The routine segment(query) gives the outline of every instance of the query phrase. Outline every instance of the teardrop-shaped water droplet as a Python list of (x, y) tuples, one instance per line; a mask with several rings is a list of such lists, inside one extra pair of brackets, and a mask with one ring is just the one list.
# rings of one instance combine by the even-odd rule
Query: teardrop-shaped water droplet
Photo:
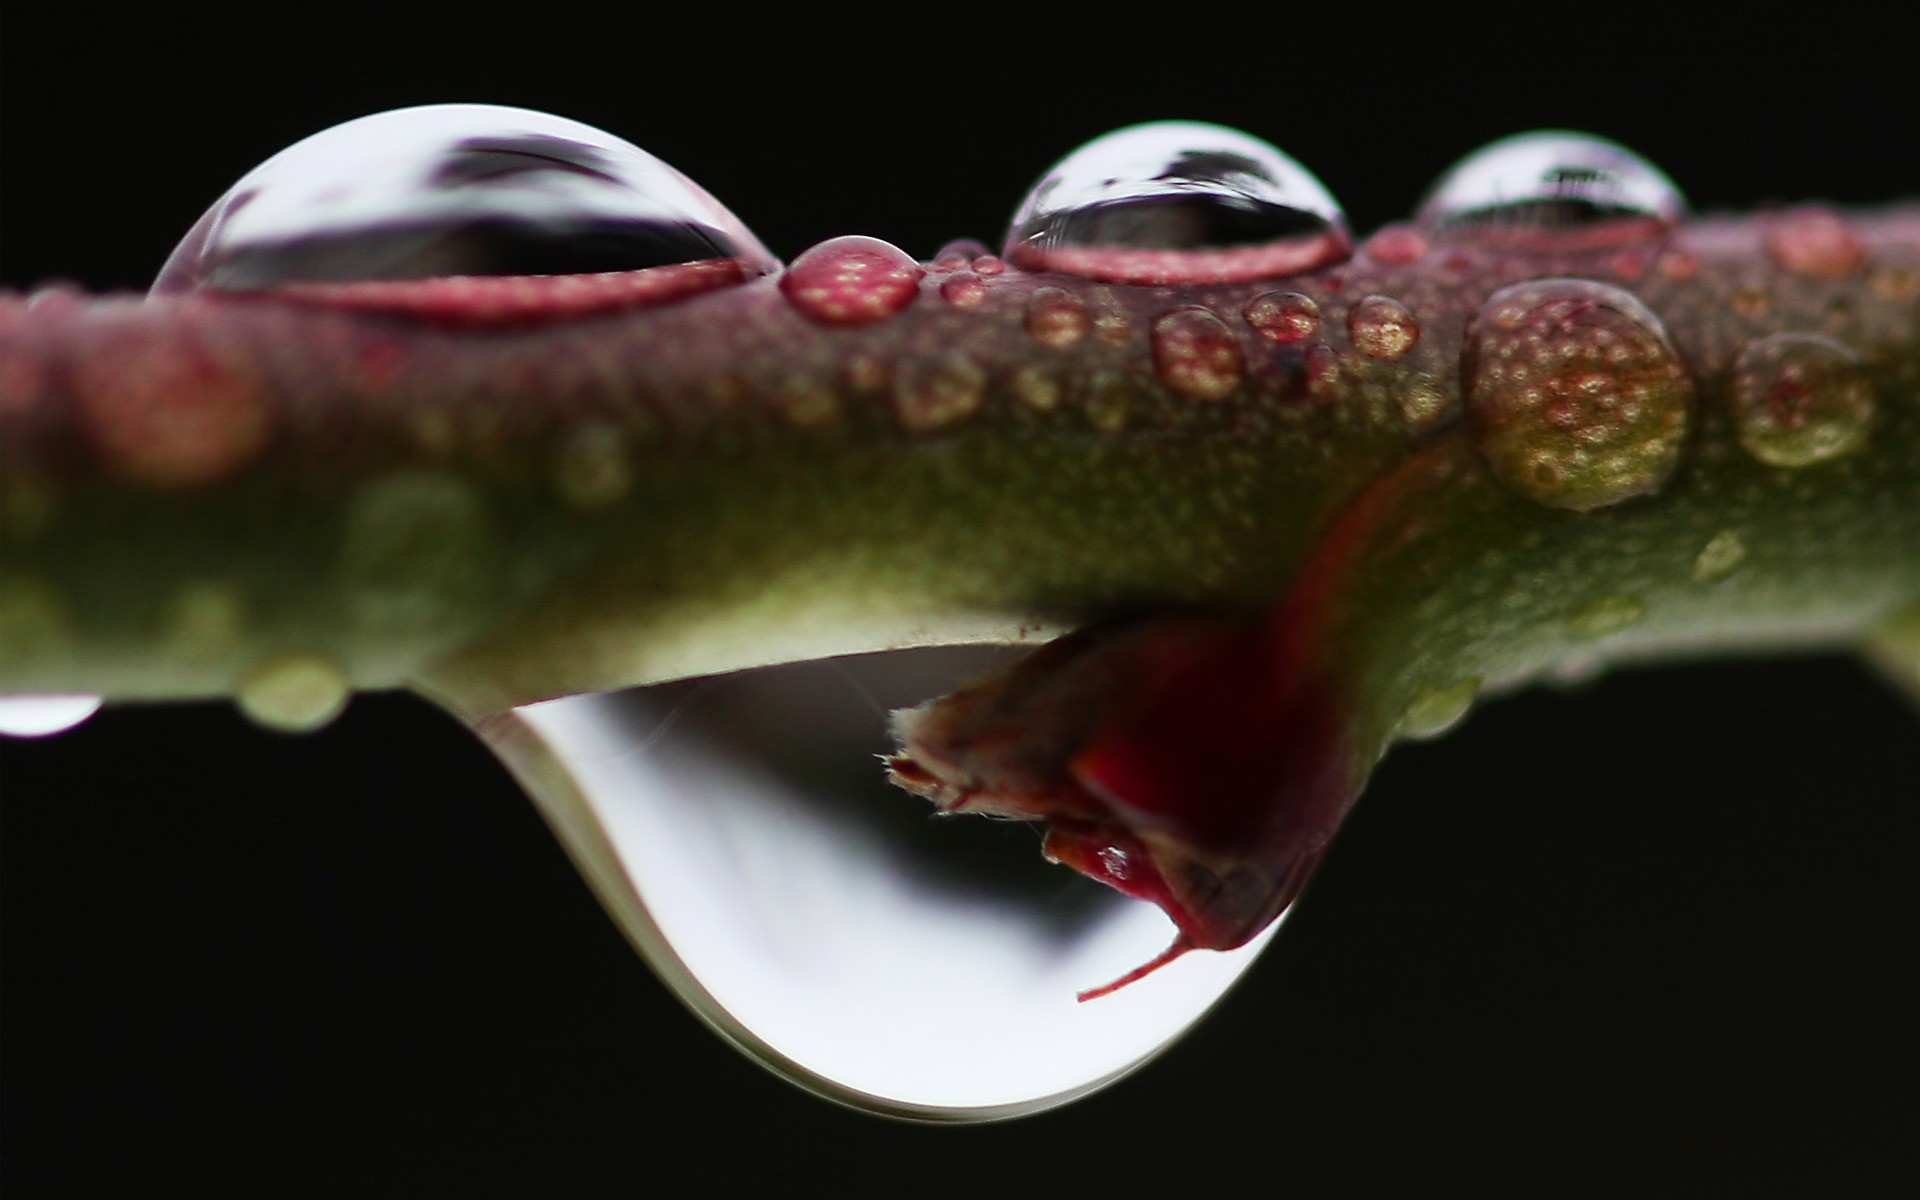
[(930, 817), (924, 802), (884, 784), (874, 754), (892, 749), (884, 707), (921, 701), (1009, 653), (976, 647), (873, 656), (532, 705), (478, 723), (478, 730), (527, 786), (600, 896), (655, 969), (694, 1011), (761, 1064), (815, 1092), (865, 1109), (930, 1120), (984, 1120), (1049, 1108), (1115, 1080), (1180, 1036), (1246, 968), (1266, 936), (1232, 953), (1193, 953), (1111, 996), (1080, 1004), (1075, 993), (1106, 983), (1164, 951), (1175, 931), (1163, 913), (1042, 860), (1039, 831), (1024, 824)]
[(1695, 382), (1662, 321), (1630, 292), (1588, 279), (1546, 278), (1512, 285), (1491, 295), (1473, 319), (1463, 354), (1463, 392), (1476, 439), (1494, 473), (1517, 491), (1550, 506), (1586, 511), (1657, 491), (1677, 466), (1692, 419)]
[(1585, 133), (1551, 130), (1517, 135), (1491, 143), (1462, 160), (1440, 179), (1421, 206), (1418, 221), (1422, 226), (1451, 235), (1556, 248), (1593, 248), (1662, 235), (1686, 213), (1685, 199), (1671, 179), (1645, 159), (1620, 144)]
[(1230, 128), (1199, 122), (1165, 121), (1124, 128), (1085, 145), (1056, 164), (1031, 191), (1012, 219), (1005, 256), (1022, 267), (1126, 283), (1224, 283), (1300, 274), (1346, 260), (1352, 247), (1343, 212), (1321, 183), (1295, 161), (1268, 143)]
[(152, 290), (159, 295), (201, 288), (254, 289), (296, 282), (349, 282), (479, 276), (574, 276), (724, 260), (734, 265), (732, 279), (778, 271), (780, 265), (732, 214), (692, 181), (645, 151), (590, 126), (539, 112), (492, 105), (446, 104), (396, 110), (346, 122), (297, 143), (244, 176), (197, 223), (163, 266)]
[(102, 706), (102, 698), (96, 695), (74, 694), (25, 694), (0, 696), (0, 736), (27, 738), (53, 735), (76, 727), (92, 716)]

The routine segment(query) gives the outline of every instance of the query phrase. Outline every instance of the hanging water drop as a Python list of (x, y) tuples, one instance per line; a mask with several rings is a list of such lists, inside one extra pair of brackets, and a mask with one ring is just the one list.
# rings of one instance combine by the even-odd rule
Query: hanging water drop
[(1341, 209), (1316, 178), (1273, 146), (1236, 130), (1198, 122), (1167, 121), (1127, 127), (1090, 142), (1056, 164), (1031, 191), (1012, 219), (1004, 254), (1018, 266), (1124, 283), (1225, 283), (1301, 274), (1344, 261), (1351, 253), (1351, 241)]
[[(456, 316), (478, 310), (481, 320), (541, 314), (543, 303), (573, 312), (661, 300), (779, 270), (779, 264), (728, 209), (678, 171), (629, 143), (578, 122), (528, 110), (490, 105), (446, 104), (396, 110), (350, 121), (297, 143), (244, 176), (202, 217), (168, 259), (152, 289), (158, 295), (204, 288), (235, 290), (318, 284), (361, 286), (332, 293), (343, 302)], [(436, 289), (376, 287), (370, 281), (442, 281)], [(516, 282), (471, 280), (475, 277), (512, 277)], [(574, 277), (571, 282), (527, 278)]]
[(0, 736), (27, 738), (48, 736), (69, 730), (83, 723), (98, 711), (102, 704), (102, 698), (96, 695), (74, 694), (44, 694), (40, 695), (0, 695)]
[(1440, 179), (1421, 206), (1418, 224), (1437, 233), (1477, 240), (1565, 249), (1601, 248), (1664, 235), (1686, 213), (1685, 199), (1671, 179), (1649, 162), (1620, 144), (1584, 133), (1551, 130), (1523, 134), (1496, 141), (1465, 158)]
[(883, 709), (933, 695), (1005, 656), (1002, 650), (967, 647), (791, 666), (650, 690), (553, 700), (480, 721), (476, 729), (523, 781), (623, 929), (679, 997), (753, 1059), (804, 1087), (863, 1109), (928, 1120), (984, 1120), (1043, 1110), (1109, 1084), (1175, 1039), (1248, 967), (1267, 935), (1232, 953), (1192, 955), (1098, 1003), (1078, 1004), (1076, 993), (1111, 980), (1166, 948), (1174, 926), (1154, 905), (1128, 899), (1040, 859), (1033, 829), (1010, 822), (928, 821), (924, 806), (883, 783), (872, 754), (892, 748)]

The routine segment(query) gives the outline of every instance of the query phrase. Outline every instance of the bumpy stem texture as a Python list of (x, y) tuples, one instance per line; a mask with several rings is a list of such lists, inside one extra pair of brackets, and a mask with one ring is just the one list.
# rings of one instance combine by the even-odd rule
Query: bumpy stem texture
[(420, 687), (473, 716), (534, 699), (818, 655), (942, 641), (1022, 640), (1119, 615), (1177, 609), (1250, 616), (1319, 578), (1324, 633), (1377, 736), (1438, 725), (1476, 689), (1602, 660), (1736, 646), (1852, 642), (1920, 599), (1920, 210), (1692, 221), (1661, 242), (1595, 250), (1438, 243), (1388, 230), (1346, 264), (1281, 281), (1204, 287), (1128, 286), (1019, 270), (977, 253), (901, 269), (910, 284), (857, 323), (823, 318), (772, 278), (634, 308), (538, 322), (466, 323), (300, 290), (143, 300), (54, 293), (0, 300), (0, 693), (95, 692), (122, 699), (233, 695), (292, 663), (327, 671), (354, 688)]

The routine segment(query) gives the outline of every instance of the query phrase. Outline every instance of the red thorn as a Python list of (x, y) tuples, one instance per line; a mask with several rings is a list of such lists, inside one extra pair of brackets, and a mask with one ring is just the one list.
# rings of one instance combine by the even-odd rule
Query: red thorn
[(1179, 934), (1167, 949), (1152, 959), (1108, 983), (1077, 993), (1077, 1001), (1083, 1003), (1110, 995), (1129, 985), (1142, 979), (1172, 962), (1194, 948), (1184, 934)]

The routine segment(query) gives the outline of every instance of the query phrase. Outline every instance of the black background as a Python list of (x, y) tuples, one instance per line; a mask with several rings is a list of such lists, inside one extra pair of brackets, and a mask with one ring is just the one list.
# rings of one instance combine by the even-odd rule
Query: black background
[[(877, 1121), (804, 1097), (706, 1036), (631, 954), (503, 773), (465, 731), (417, 702), (363, 698), (335, 728), (305, 739), (257, 733), (220, 705), (111, 711), (70, 737), (4, 748), (5, 1174), (21, 1195), (573, 1194), (647, 1189), (688, 1168), (727, 1191), (821, 1179), (858, 1191), (955, 1185), (1041, 1191), (1256, 1185), (1283, 1194), (1423, 1194), (1447, 1182), (1503, 1182), (1541, 1195), (1724, 1190), (1861, 1194), (1914, 1179), (1916, 754), (1912, 707), (1846, 660), (1812, 659), (1648, 672), (1494, 703), (1447, 740), (1394, 753), (1306, 902), (1249, 981), (1185, 1044), (1125, 1084), (1058, 1113), (1000, 1126), (937, 1130)], [(873, 233), (922, 256), (955, 235), (993, 240), (1025, 185), (1057, 155), (1116, 125), (1173, 115), (1222, 121), (1268, 137), (1319, 173), (1363, 230), (1405, 213), (1446, 164), (1490, 138), (1547, 124), (1586, 128), (1626, 141), (1669, 170), (1701, 209), (1820, 197), (1863, 204), (1913, 194), (1920, 122), (1909, 55), (1917, 21), (1810, 10), (1790, 25), (1686, 23), (1613, 5), (1505, 9), (1177, 5), (1133, 21), (1044, 10), (770, 19), (742, 9), (538, 6), (512, 18), (399, 1), (206, 17), (151, 9), (135, 24), (87, 7), (5, 20), (0, 82), (0, 282), (140, 288), (204, 205), (266, 154), (338, 120), (411, 103), (477, 99), (541, 108), (602, 126), (659, 153), (729, 203), (783, 259), (834, 233)]]

